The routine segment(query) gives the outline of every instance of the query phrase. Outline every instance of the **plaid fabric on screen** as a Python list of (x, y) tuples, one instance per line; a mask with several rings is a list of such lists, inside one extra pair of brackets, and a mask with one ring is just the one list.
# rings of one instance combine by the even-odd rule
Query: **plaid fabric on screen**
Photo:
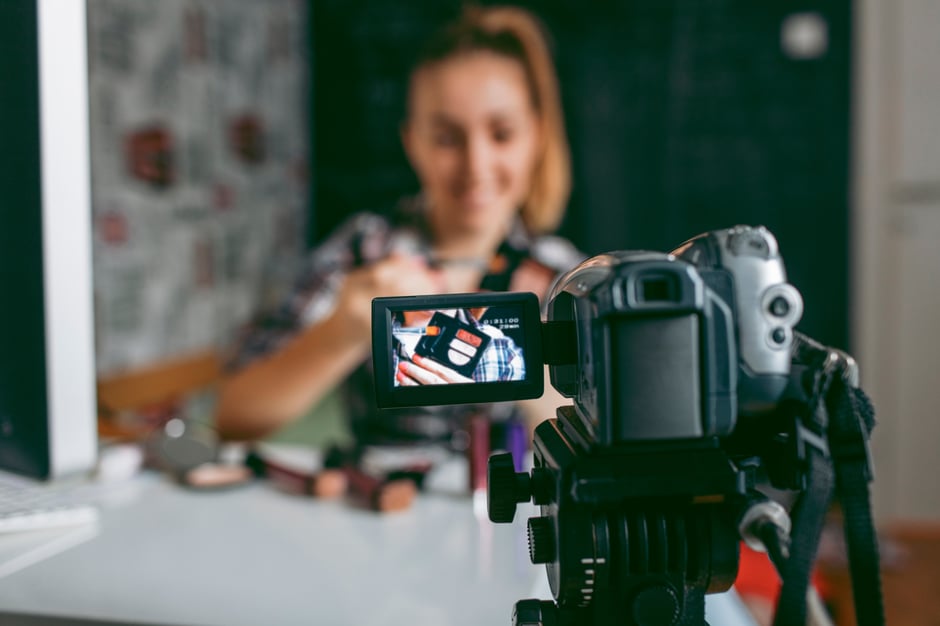
[[(492, 338), (486, 347), (472, 374), (473, 382), (499, 382), (524, 380), (526, 373), (523, 350), (513, 339), (507, 336), (500, 330), (490, 325), (481, 323), (464, 310), (458, 310), (455, 316), (459, 320), (476, 328)], [(396, 339), (404, 339), (407, 335), (418, 336), (423, 335), (423, 328), (412, 328), (402, 327), (400, 321), (394, 320), (392, 332)], [(398, 365), (402, 358), (408, 359), (409, 350), (395, 349), (392, 355), (392, 372), (397, 371)]]

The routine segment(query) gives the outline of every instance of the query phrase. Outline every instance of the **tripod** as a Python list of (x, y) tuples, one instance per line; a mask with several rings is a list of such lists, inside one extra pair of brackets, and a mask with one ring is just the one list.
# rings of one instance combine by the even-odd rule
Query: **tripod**
[(704, 624), (704, 594), (728, 590), (736, 577), (738, 557), (737, 505), (748, 490), (745, 473), (736, 467), (714, 439), (661, 443), (626, 444), (609, 447), (593, 447), (572, 407), (560, 407), (557, 419), (540, 423), (534, 437), (535, 465), (531, 474), (515, 473), (510, 454), (492, 455), (489, 466), (490, 517), (493, 522), (512, 522), (517, 503), (533, 499), (542, 514), (528, 520), (530, 557), (534, 564), (545, 564), (555, 602), (524, 599), (515, 605), (514, 625), (688, 626)]

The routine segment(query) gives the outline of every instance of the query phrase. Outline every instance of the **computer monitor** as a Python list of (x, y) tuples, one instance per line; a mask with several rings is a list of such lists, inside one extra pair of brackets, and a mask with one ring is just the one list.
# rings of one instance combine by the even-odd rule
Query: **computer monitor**
[(94, 347), (86, 30), (86, 2), (68, 0), (13, 0), (0, 2), (0, 79), (3, 85), (0, 100), (0, 469), (43, 479), (87, 471), (94, 465), (97, 446)]

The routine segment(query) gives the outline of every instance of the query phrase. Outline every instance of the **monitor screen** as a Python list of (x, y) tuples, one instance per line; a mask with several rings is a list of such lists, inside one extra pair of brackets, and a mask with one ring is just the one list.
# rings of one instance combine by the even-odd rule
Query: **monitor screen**
[(0, 157), (0, 363), (0, 469), (43, 479), (90, 470), (95, 461), (97, 445), (91, 261), (91, 228), (85, 3), (48, 0), (24, 0), (0, 3), (0, 64), (5, 85), (0, 103), (0, 126), (4, 144)]

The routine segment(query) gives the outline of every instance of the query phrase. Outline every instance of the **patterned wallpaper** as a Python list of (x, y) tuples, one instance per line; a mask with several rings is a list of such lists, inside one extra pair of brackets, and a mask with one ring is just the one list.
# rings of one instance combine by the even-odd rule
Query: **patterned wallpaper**
[(89, 0), (89, 51), (97, 361), (99, 375), (229, 343), (234, 330), (260, 308), (281, 298), (303, 253), (308, 194), (308, 73), (307, 9), (304, 0)]

